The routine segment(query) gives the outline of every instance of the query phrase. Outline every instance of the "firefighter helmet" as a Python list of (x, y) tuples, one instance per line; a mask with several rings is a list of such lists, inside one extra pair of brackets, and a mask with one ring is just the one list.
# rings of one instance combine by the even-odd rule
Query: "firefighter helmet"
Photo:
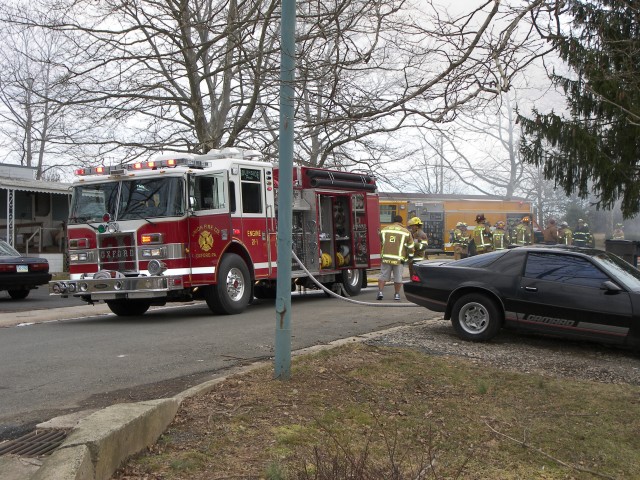
[(475, 219), (477, 224), (484, 223), (486, 220), (484, 214), (478, 214)]
[(623, 227), (625, 226), (621, 223), (617, 223), (616, 226), (616, 228), (621, 229), (625, 228)]
[(416, 216), (417, 217), (413, 217), (408, 221), (407, 225), (410, 226), (414, 226), (414, 225), (418, 226), (423, 224), (420, 218)]
[(564, 221), (560, 223), (560, 227), (564, 228), (568, 228), (568, 223), (565, 221)]
[(522, 219), (522, 223), (530, 223), (530, 219), (529, 216), (524, 216)]
[(501, 220), (500, 220), (496, 222), (495, 227), (498, 228), (504, 228), (505, 226), (505, 222)]
[(461, 228), (465, 228), (467, 227), (466, 223), (460, 221), (456, 224), (456, 228), (461, 229)]

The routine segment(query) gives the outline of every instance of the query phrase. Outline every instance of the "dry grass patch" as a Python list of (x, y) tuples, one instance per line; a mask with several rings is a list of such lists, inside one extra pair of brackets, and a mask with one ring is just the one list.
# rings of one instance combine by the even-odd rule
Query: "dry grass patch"
[(132, 459), (114, 478), (121, 479), (314, 479), (318, 480), (357, 479), (548, 479), (635, 478), (640, 469), (640, 389), (634, 386), (604, 384), (506, 372), (457, 359), (429, 356), (412, 350), (381, 348), (357, 344), (294, 359), (291, 381), (272, 380), (273, 369), (266, 368), (226, 380), (208, 394), (185, 401), (172, 425), (152, 449)]

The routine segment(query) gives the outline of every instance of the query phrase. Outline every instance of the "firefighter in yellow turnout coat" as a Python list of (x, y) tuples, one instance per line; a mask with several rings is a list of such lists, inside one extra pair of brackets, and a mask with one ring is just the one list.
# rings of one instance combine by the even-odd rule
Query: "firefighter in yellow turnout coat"
[(422, 229), (423, 222), (417, 217), (413, 217), (408, 221), (407, 225), (412, 235), (414, 243), (414, 254), (413, 258), (409, 260), (409, 272), (411, 276), (413, 273), (413, 264), (418, 261), (426, 259), (426, 250), (428, 247), (428, 236)]
[(505, 229), (506, 225), (504, 221), (501, 220), (495, 223), (495, 229), (492, 235), (492, 242), (494, 250), (501, 250), (505, 249), (509, 246), (510, 242), (510, 238), (508, 234)]
[(378, 281), (379, 293), (378, 291), (377, 300), (382, 300), (383, 296), (383, 289), (386, 282), (391, 280), (393, 274), (394, 289), (395, 291), (394, 299), (399, 302), (404, 267), (404, 263), (412, 259), (414, 254), (414, 243), (412, 235), (402, 224), (402, 217), (397, 214), (394, 218), (394, 223), (382, 229), (380, 233), (381, 239), (381, 272)]
[(454, 258), (455, 260), (467, 257), (469, 252), (469, 244), (470, 240), (468, 231), (466, 223), (462, 222), (458, 222), (455, 229), (452, 234), (452, 242), (454, 250)]
[(491, 251), (493, 247), (490, 228), (483, 213), (476, 216), (476, 222), (477, 226), (473, 229), (472, 236), (474, 247), (474, 254), (479, 254)]

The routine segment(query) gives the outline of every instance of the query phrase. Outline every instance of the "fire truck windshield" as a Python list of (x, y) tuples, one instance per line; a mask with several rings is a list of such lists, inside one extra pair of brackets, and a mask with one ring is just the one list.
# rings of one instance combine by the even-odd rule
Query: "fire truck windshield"
[(165, 177), (149, 179), (137, 179), (76, 186), (73, 190), (69, 221), (70, 225), (102, 221), (104, 216), (107, 212), (113, 220), (126, 220), (170, 216), (183, 216), (185, 211), (185, 203), (182, 177)]

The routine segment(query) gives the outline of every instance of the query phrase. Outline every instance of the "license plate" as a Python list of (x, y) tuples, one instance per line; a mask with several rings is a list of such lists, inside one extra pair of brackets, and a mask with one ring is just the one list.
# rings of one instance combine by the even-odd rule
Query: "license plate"
[(20, 273), (24, 273), (29, 271), (28, 265), (17, 265), (17, 272)]

